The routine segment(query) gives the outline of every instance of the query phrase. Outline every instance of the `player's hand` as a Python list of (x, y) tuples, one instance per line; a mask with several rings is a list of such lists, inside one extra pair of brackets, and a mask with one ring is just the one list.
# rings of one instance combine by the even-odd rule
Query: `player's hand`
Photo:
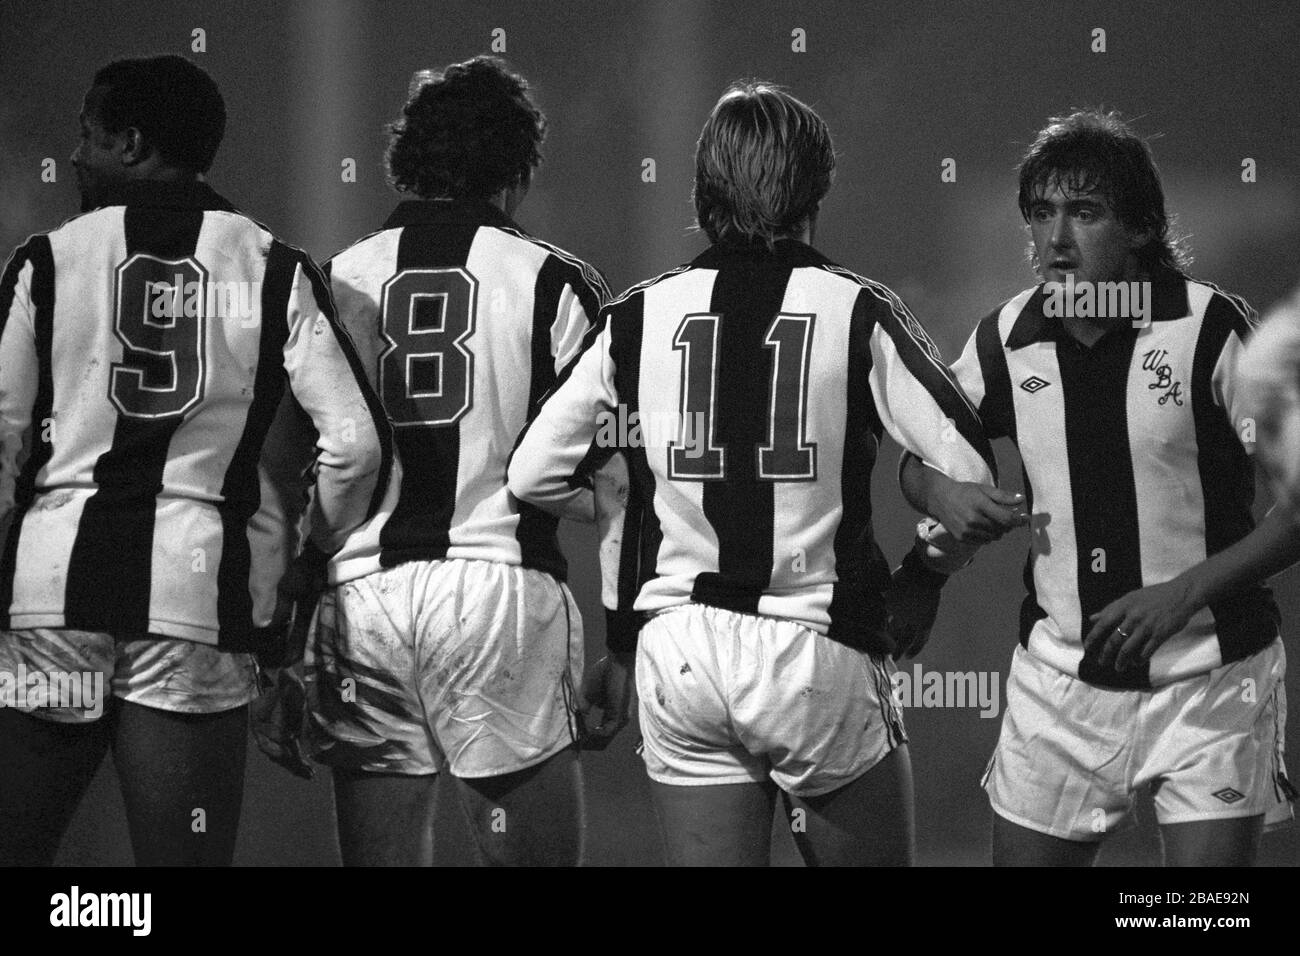
[(1085, 654), (1089, 652), (1101, 641), (1101, 649), (1097, 661), (1103, 667), (1114, 665), (1116, 670), (1122, 671), (1148, 660), (1161, 644), (1184, 629), (1198, 608), (1192, 596), (1192, 585), (1184, 578), (1176, 578), (1170, 581), (1132, 591), (1111, 603), (1089, 618), (1093, 625), (1084, 639)]
[(884, 595), (887, 614), (887, 631), (894, 644), (893, 658), (914, 657), (924, 646), (928, 640), (938, 612), (944, 576), (927, 570), (921, 565), (919, 557), (912, 551), (892, 576), (890, 589)]
[(294, 561), (277, 586), (277, 604), (266, 632), (265, 646), (258, 654), (259, 664), (272, 670), (294, 665), (303, 658), (312, 617), (320, 597), (327, 585), (327, 558), (310, 546)]
[(258, 677), (262, 695), (250, 705), (250, 722), (257, 745), (270, 759), (300, 778), (311, 780), (315, 770), (304, 754), (301, 741), (306, 715), (306, 698), (300, 664), (295, 666), (261, 670)]
[(612, 652), (595, 664), (583, 681), (584, 714), (590, 719), (594, 711), (600, 711), (600, 722), (587, 728), (583, 743), (585, 749), (604, 750), (622, 728), (633, 721), (637, 703), (635, 684), (635, 652)]
[(935, 512), (934, 516), (960, 543), (984, 545), (997, 540), (1009, 531), (1029, 523), (1023, 495), (1002, 490), (994, 486), (971, 482), (948, 481), (937, 487), (930, 503)]

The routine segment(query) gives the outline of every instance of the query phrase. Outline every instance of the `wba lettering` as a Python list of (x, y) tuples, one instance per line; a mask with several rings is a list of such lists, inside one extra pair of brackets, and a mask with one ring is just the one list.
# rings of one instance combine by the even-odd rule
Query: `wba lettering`
[(1167, 355), (1167, 350), (1160, 349), (1144, 352), (1142, 370), (1152, 372), (1156, 375), (1156, 380), (1148, 385), (1148, 390), (1164, 390), (1158, 401), (1159, 405), (1164, 406), (1172, 399), (1175, 405), (1180, 406), (1184, 405), (1181, 390), (1181, 382), (1174, 381), (1171, 366), (1163, 360)]

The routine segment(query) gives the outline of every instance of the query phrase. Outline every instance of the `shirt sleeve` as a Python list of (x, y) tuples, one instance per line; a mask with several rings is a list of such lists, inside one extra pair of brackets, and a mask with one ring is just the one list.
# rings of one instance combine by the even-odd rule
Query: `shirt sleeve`
[(36, 436), (29, 435), (38, 385), (38, 363), (31, 292), (34, 263), (27, 254), (25, 246), (12, 253), (0, 280), (0, 528), (7, 528), (15, 503), (16, 481), (23, 456), (25, 440), (29, 448)]
[(601, 581), (601, 598), (605, 613), (606, 643), (611, 652), (634, 651), (643, 617), (633, 609), (641, 584), (640, 566), (642, 521), (645, 503), (632, 487), (627, 461), (623, 454), (615, 454), (593, 476)]
[(864, 311), (872, 317), (869, 342), (871, 362), (869, 380), (876, 411), (883, 427), (903, 448), (955, 480), (996, 483), (996, 462), (975, 407), (962, 390), (952, 372), (943, 363), (938, 350), (920, 324), (897, 298), (867, 287), (859, 296), (861, 307), (866, 296)]
[[(315, 545), (328, 555), (336, 552), (349, 534), (370, 517), (380, 504), (392, 462), (391, 430), (378, 399), (369, 385), (350, 338), (338, 321), (324, 277), (305, 256), (298, 262), (287, 306), (288, 337), (284, 347), (284, 365), (292, 397), (302, 414), (284, 416), (280, 423), (287, 428), (281, 443), (287, 455), (302, 447), (302, 432), (315, 431), (314, 486), (309, 524)], [(281, 474), (292, 475), (293, 463), (279, 463)]]
[(612, 340), (607, 319), (601, 321), (589, 346), (562, 372), (559, 381), (519, 440), (507, 471), (510, 491), (516, 496), (556, 515), (590, 523), (596, 520), (591, 475), (615, 450), (598, 442), (602, 422), (609, 421), (618, 404), (614, 384), (614, 361), (611, 351)]
[[(1246, 344), (1258, 323), (1257, 313), (1241, 299), (1217, 294), (1207, 310), (1206, 323), (1211, 328), (1202, 331), (1202, 335), (1223, 334), (1223, 342), (1210, 377), (1211, 394), (1216, 405), (1221, 407), (1247, 453), (1254, 454), (1256, 442), (1244, 440), (1249, 428), (1247, 419), (1251, 417), (1246, 407), (1247, 390), (1243, 389), (1239, 370), (1240, 360)], [(1215, 326), (1223, 327), (1222, 333)]]
[(551, 354), (554, 361), (554, 370), (558, 377), (582, 350), (585, 339), (610, 297), (608, 289), (596, 271), (588, 266), (588, 271), (563, 287), (558, 303), (556, 320), (552, 328)]

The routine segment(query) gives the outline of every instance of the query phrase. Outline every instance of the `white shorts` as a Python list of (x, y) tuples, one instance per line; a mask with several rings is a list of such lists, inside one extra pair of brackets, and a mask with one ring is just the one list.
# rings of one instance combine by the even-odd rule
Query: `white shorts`
[(636, 665), (644, 759), (650, 779), (672, 785), (721, 785), (771, 779), (790, 794), (809, 797), (834, 791), (855, 780), (906, 740), (900, 709), (893, 696), (889, 660), (855, 650), (794, 622), (694, 604), (669, 609), (648, 620), (640, 635)]
[[(100, 718), (110, 696), (159, 710), (191, 714), (218, 713), (246, 705), (258, 696), (256, 670), (252, 655), (180, 639), (164, 638), (124, 639), (105, 633), (66, 629), (38, 628), (0, 632), (0, 706), (12, 706), (38, 717), (60, 723), (86, 723)], [(43, 699), (34, 691), (42, 686), (49, 688)]]
[(1017, 646), (1007, 683), (1007, 706), (998, 744), (982, 781), (995, 813), (1028, 829), (1075, 841), (1096, 841), (1128, 821), (1138, 788), (1151, 786), (1158, 820), (1162, 824), (1265, 815), (1265, 826), (1277, 826), (1293, 817), (1283, 758), (1286, 711), (1284, 679), (1285, 653), (1280, 640), (1250, 657), (1150, 691), (1101, 689), (1061, 672)]
[(545, 572), (494, 562), (452, 559), (403, 563), (329, 590), (322, 595), (306, 657), (309, 745), (315, 758), (330, 766), (371, 772), (415, 775), (436, 773), (445, 765), (456, 777), (475, 778), (506, 774), (538, 764), (575, 742), (572, 707), (583, 669), (582, 620), (567, 587)]

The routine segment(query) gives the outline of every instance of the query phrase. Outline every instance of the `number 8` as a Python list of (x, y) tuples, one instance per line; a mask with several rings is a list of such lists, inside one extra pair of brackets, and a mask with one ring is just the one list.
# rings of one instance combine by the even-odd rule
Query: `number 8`
[(463, 268), (403, 270), (384, 284), (381, 303), (381, 334), (387, 345), (379, 358), (379, 378), (381, 398), (395, 426), (445, 426), (459, 421), (473, 406), (473, 353), (463, 344), (474, 334), (477, 280)]

